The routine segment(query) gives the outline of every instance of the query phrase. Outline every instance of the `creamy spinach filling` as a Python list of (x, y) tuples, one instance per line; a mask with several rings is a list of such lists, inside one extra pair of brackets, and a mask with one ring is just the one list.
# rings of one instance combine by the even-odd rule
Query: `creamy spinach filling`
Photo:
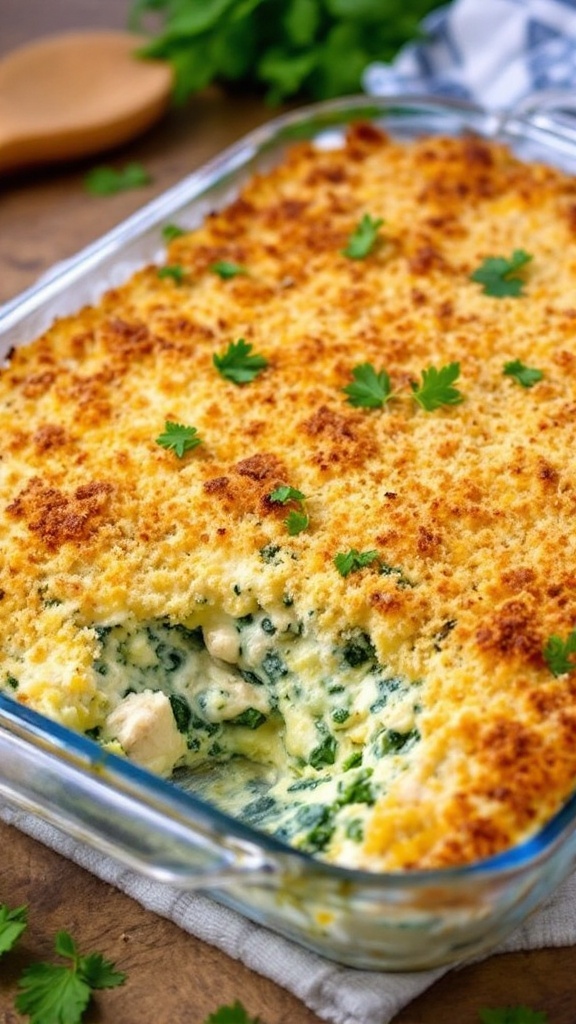
[(371, 810), (398, 773), (404, 771), (418, 742), (419, 684), (388, 672), (379, 662), (368, 634), (353, 628), (333, 640), (321, 638), (310, 623), (297, 622), (288, 606), (273, 612), (261, 610), (236, 619), (220, 614), (193, 629), (164, 620), (96, 627), (100, 650), (93, 667), (109, 710), (104, 724), (91, 734), (110, 749), (117, 749), (153, 770), (186, 780), (186, 785), (227, 812), (306, 851), (340, 859), (344, 849), (362, 841)]

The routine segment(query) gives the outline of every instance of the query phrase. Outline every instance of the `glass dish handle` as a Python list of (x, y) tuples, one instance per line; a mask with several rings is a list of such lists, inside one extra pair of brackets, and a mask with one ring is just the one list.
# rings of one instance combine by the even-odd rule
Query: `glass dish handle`
[[(40, 725), (32, 742), (29, 729), (22, 730), (18, 715), (12, 716), (10, 708), (11, 700), (0, 695), (0, 800), (59, 828), (67, 835), (100, 852), (111, 856), (122, 865), (154, 879), (188, 889), (201, 889), (237, 884), (242, 878), (260, 881), (277, 873), (278, 864), (238, 829), (235, 835), (229, 820), (217, 814), (164, 780), (150, 777), (136, 766), (109, 755), (82, 737), (70, 739), (68, 731), (52, 724), (46, 730)], [(192, 822), (185, 803), (194, 802)], [(58, 743), (59, 732), (65, 738), (66, 750)], [(158, 793), (158, 807), (151, 796), (155, 788)], [(30, 718), (41, 718), (28, 711)]]

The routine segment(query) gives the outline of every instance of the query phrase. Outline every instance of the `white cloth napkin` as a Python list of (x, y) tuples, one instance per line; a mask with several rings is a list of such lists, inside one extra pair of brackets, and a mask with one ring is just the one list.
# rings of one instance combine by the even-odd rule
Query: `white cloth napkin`
[[(576, 84), (576, 0), (459, 0), (433, 13), (425, 22), (426, 41), (407, 46), (392, 65), (374, 64), (365, 70), (364, 89), (373, 95), (424, 92), (468, 98), (490, 108), (503, 110), (534, 91), (553, 88), (573, 88)], [(165, 917), (291, 991), (323, 1019), (339, 1024), (384, 1024), (446, 972), (445, 968), (426, 972), (398, 974), (359, 971), (342, 967), (304, 950), (201, 895), (188, 893), (142, 878), (37, 819), (0, 803), (0, 817), (130, 895), (146, 908)], [(567, 945), (576, 942), (576, 876), (572, 876), (540, 911), (532, 916), (501, 948), (499, 952)]]
[(468, 99), (494, 111), (508, 109), (527, 96), (539, 92), (553, 90), (574, 91), (576, 84), (576, 0), (456, 0), (433, 12), (422, 23), (424, 40), (406, 45), (392, 64), (374, 63), (364, 71), (363, 86), (368, 93), (376, 95), (422, 92)]
[[(147, 909), (171, 920), (183, 929), (220, 949), (258, 973), (271, 979), (294, 994), (321, 1018), (334, 1024), (387, 1024), (405, 1006), (447, 972), (448, 968), (412, 973), (369, 972), (342, 967), (307, 951), (200, 894), (187, 892), (142, 877), (30, 815), (0, 803), (0, 818), (48, 846), (129, 895)], [(576, 941), (576, 874), (561, 886), (552, 899), (520, 927), (497, 952), (570, 945)]]

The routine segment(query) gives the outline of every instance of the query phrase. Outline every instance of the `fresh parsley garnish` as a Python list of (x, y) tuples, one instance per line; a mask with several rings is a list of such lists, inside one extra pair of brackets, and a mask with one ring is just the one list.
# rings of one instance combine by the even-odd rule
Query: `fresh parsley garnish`
[(300, 491), (288, 485), (281, 485), (270, 493), (269, 497), (272, 502), (284, 504), (291, 500), (300, 502), (305, 500), (305, 495)]
[(56, 935), (55, 950), (62, 958), (70, 961), (69, 966), (42, 962), (33, 964), (24, 970), (19, 982), (19, 990), (15, 1003), (17, 1011), (30, 1016), (30, 1024), (79, 1024), (94, 989), (117, 987), (125, 982), (125, 974), (115, 970), (114, 964), (104, 959), (100, 953), (94, 953), (84, 956), (79, 954), (76, 944), (68, 932), (62, 931)]
[(573, 656), (576, 655), (576, 629), (573, 629), (565, 641), (557, 635), (551, 635), (546, 644), (543, 651), (543, 657), (554, 676), (559, 676), (576, 670), (576, 661)]
[(187, 426), (166, 420), (164, 433), (160, 434), (156, 439), (156, 443), (164, 448), (173, 450), (178, 458), (182, 458), (187, 451), (191, 450), (203, 442), (198, 435), (196, 427)]
[(0, 904), (0, 955), (10, 950), (27, 927), (27, 906), (22, 906), (11, 909), (6, 904)]
[(293, 536), (297, 535), (307, 529), (310, 521), (308, 515), (302, 511), (293, 510), (289, 512), (285, 522), (287, 529), (289, 535)]
[(285, 504), (290, 501), (297, 502), (300, 507), (298, 510), (291, 510), (288, 515), (285, 522), (289, 535), (294, 536), (304, 531), (309, 526), (309, 516), (305, 513), (303, 503), (306, 496), (300, 491), (288, 485), (281, 485), (269, 494), (269, 500), (275, 503)]
[(360, 552), (355, 549), (351, 549), (347, 552), (340, 552), (334, 558), (334, 563), (339, 572), (343, 577), (347, 577), (350, 573), (358, 571), (374, 562), (378, 557), (378, 552), (374, 550)]
[(355, 407), (372, 408), (382, 408), (392, 395), (392, 389), (389, 375), (384, 369), (378, 373), (371, 363), (362, 363), (353, 368), (352, 375), (355, 381), (342, 389), (348, 396), (348, 403)]
[(165, 242), (169, 242), (185, 234), (185, 230), (176, 224), (170, 223), (164, 226), (162, 230), (162, 236)]
[(250, 1016), (241, 1002), (237, 1000), (232, 1005), (222, 1006), (213, 1013), (209, 1015), (204, 1024), (262, 1024), (261, 1018)]
[(186, 270), (179, 264), (173, 264), (164, 266), (158, 269), (158, 276), (160, 279), (167, 278), (173, 279), (176, 284), (182, 284), (186, 276)]
[(211, 271), (225, 280), (231, 279), (239, 275), (247, 275), (247, 270), (242, 265), (226, 260), (221, 260), (211, 266)]
[(239, 385), (251, 382), (268, 366), (268, 362), (263, 356), (256, 354), (251, 354), (253, 346), (242, 338), (235, 342), (231, 342), (224, 354), (214, 354), (213, 359), (214, 365), (222, 377)]
[(544, 377), (543, 371), (538, 369), (529, 367), (524, 364), (518, 359), (504, 363), (503, 374), (512, 377), (521, 385), (526, 388), (531, 388)]
[(444, 405), (454, 405), (463, 401), (463, 395), (458, 389), (452, 386), (459, 376), (460, 372), (460, 362), (454, 362), (438, 369), (431, 367), (422, 371), (422, 380), (420, 384), (411, 383), (413, 397), (424, 410), (432, 411)]
[(471, 280), (482, 285), (484, 294), (494, 297), (518, 297), (523, 294), (524, 280), (519, 272), (533, 257), (522, 249), (514, 250), (509, 260), (503, 257), (488, 257), (483, 262), (470, 276)]
[(479, 1010), (479, 1017), (481, 1024), (548, 1024), (548, 1014), (541, 1012), (532, 1010), (524, 1006), (511, 1006), (491, 1009), (487, 1008)]
[(342, 250), (342, 254), (351, 259), (363, 259), (372, 251), (376, 243), (379, 229), (384, 222), (382, 218), (372, 218), (369, 214), (365, 214), (360, 221), (354, 231), (349, 238), (346, 247)]
[(151, 182), (151, 176), (140, 163), (134, 162), (127, 164), (122, 170), (106, 166), (94, 168), (85, 176), (84, 182), (86, 190), (93, 195), (106, 196), (115, 194), (122, 191), (145, 186)]

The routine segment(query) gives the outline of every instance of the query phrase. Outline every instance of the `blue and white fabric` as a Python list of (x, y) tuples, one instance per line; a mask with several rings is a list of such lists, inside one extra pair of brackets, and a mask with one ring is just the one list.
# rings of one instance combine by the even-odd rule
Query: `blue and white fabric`
[(362, 79), (365, 91), (373, 95), (428, 93), (470, 100), (490, 110), (499, 111), (511, 108), (520, 101), (537, 92), (555, 90), (573, 92), (576, 102), (576, 0), (456, 0), (432, 12), (422, 23), (423, 40), (406, 45), (391, 64), (375, 63), (368, 66)]

